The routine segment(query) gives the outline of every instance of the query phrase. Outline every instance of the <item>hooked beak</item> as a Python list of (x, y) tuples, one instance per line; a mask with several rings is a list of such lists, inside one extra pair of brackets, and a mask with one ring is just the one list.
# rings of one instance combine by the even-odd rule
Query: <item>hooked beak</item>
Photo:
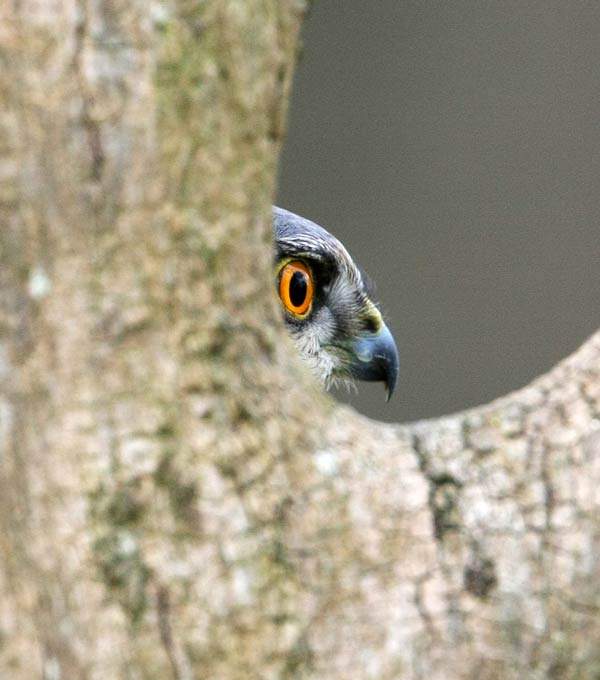
[(397, 348), (393, 337), (386, 325), (382, 324), (380, 330), (376, 333), (361, 336), (352, 346), (353, 358), (349, 373), (355, 378), (366, 381), (383, 381), (386, 387), (387, 395), (386, 401), (390, 400), (397, 381), (399, 366), (399, 360)]

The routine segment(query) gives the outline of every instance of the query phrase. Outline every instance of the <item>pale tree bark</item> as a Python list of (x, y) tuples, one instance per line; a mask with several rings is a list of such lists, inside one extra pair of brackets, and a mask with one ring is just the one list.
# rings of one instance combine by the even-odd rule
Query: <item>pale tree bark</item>
[(374, 423), (328, 400), (299, 365), (282, 328), (272, 286), (270, 204), (303, 3), (295, 0), (6, 0), (0, 11), (0, 678), (89, 680), (287, 678), (597, 678), (600, 673), (600, 335), (532, 386), (482, 408), (436, 420), (398, 427)]

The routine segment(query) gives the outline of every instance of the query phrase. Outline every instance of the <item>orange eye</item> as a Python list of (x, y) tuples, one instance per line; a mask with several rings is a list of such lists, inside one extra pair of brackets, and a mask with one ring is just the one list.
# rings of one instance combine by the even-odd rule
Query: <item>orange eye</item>
[(285, 265), (281, 271), (279, 286), (279, 295), (286, 309), (293, 314), (297, 316), (304, 316), (310, 308), (313, 299), (314, 291), (312, 275), (308, 267), (303, 263), (299, 261), (292, 261)]

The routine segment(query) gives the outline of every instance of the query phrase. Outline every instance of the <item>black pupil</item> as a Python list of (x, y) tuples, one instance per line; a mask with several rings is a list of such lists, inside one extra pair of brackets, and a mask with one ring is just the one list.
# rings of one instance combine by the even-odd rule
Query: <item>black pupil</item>
[(289, 294), (291, 303), (296, 307), (302, 306), (306, 299), (308, 287), (306, 273), (297, 270), (291, 277), (289, 287)]

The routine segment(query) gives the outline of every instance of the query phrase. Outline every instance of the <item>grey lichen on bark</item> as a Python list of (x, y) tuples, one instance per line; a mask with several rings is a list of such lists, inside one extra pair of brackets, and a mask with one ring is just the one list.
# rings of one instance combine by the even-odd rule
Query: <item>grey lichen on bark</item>
[(0, 674), (12, 678), (301, 678), (596, 677), (598, 673), (598, 502), (600, 427), (600, 337), (592, 338), (578, 353), (528, 388), (479, 409), (433, 421), (397, 426), (374, 423), (328, 400), (299, 366), (281, 324), (272, 288), (270, 204), (304, 2), (289, 0), (126, 1), (78, 0), (44, 3), (22, 0), (0, 6)]

